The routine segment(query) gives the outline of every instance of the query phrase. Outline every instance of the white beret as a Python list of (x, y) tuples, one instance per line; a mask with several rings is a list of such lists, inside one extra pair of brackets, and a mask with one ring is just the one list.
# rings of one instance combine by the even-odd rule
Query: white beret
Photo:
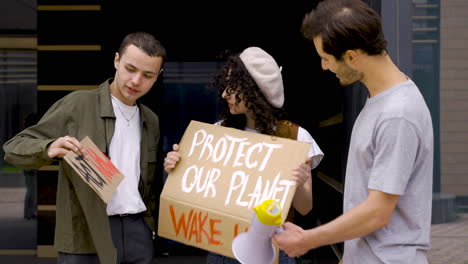
[(239, 56), (248, 71), (270, 104), (277, 108), (281, 108), (284, 103), (284, 91), (281, 70), (277, 64), (273, 57), (260, 48), (256, 47), (249, 47), (242, 52)]

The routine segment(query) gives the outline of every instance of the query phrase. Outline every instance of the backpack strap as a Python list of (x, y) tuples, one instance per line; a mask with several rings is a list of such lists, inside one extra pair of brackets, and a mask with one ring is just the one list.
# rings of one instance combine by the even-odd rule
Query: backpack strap
[(297, 138), (299, 127), (298, 125), (287, 120), (281, 120), (277, 122), (276, 132), (276, 136), (284, 138), (288, 138), (290, 139), (297, 140)]

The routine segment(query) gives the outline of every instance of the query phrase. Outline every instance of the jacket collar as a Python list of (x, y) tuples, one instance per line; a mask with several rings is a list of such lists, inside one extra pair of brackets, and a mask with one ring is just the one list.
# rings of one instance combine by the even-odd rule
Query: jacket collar
[[(111, 78), (109, 78), (99, 86), (98, 91), (99, 89), (99, 93), (100, 109), (100, 115), (101, 117), (105, 117), (116, 118), (113, 109), (112, 103), (111, 101), (110, 84), (114, 80)], [(141, 106), (140, 102), (137, 100), (136, 104), (137, 104), (140, 110), (140, 115), (142, 124), (145, 125), (146, 121), (146, 115), (145, 115), (141, 112), (144, 111)]]
[(115, 118), (115, 113), (114, 115), (111, 99), (110, 88), (110, 84), (112, 80), (113, 79), (108, 79), (99, 86), (99, 92), (100, 112), (100, 116), (103, 117), (108, 117)]

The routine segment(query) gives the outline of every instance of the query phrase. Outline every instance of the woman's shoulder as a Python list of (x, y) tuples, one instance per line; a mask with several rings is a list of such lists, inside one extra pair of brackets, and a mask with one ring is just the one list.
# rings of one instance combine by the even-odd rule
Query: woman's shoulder
[(312, 138), (311, 134), (304, 128), (299, 126), (298, 129), (298, 138)]

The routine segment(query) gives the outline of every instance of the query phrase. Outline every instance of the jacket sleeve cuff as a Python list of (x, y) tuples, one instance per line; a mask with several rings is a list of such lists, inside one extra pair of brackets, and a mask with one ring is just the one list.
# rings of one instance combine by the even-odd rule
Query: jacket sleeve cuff
[(58, 161), (62, 159), (58, 158), (50, 158), (48, 155), (48, 151), (47, 151), (50, 144), (51, 144), (57, 139), (51, 139), (49, 140), (44, 140), (44, 142), (42, 142), (40, 146), (42, 150), (42, 156), (41, 158), (46, 161)]

